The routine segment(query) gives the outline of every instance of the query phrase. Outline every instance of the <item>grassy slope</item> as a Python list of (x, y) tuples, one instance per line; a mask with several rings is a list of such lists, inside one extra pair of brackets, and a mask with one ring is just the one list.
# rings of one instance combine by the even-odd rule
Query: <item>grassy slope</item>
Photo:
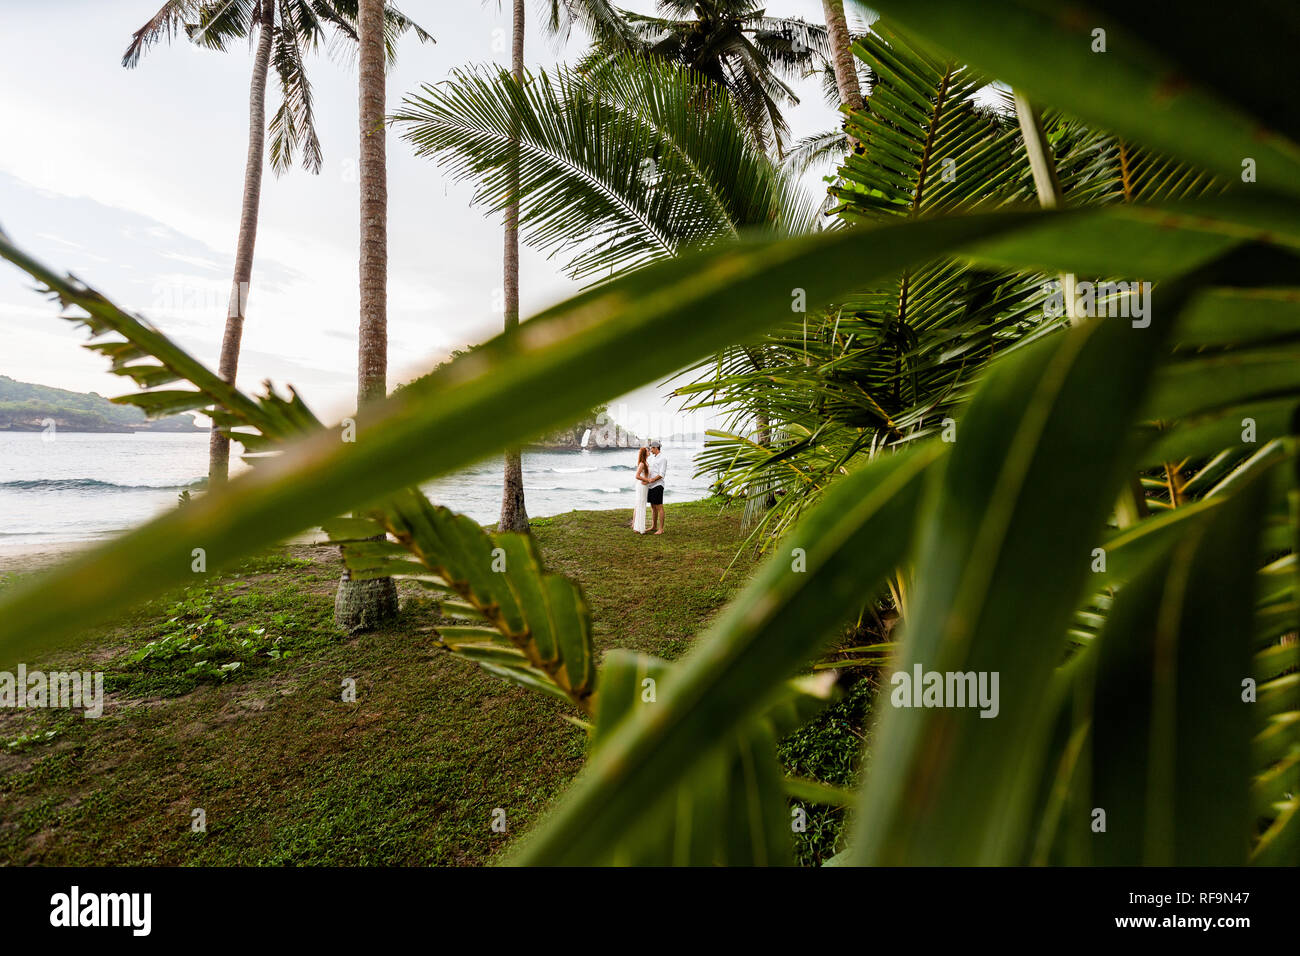
[[(472, 864), (487, 862), (508, 838), (490, 830), (493, 808), (504, 808), (511, 832), (526, 829), (578, 771), (585, 737), (552, 701), (510, 686), (433, 648), (426, 634), (433, 612), (417, 600), (407, 605), (394, 628), (349, 639), (333, 635), (330, 624), (338, 558), (330, 550), (295, 548), (251, 561), (238, 570), (142, 608), (120, 624), (100, 631), (65, 666), (103, 669), (112, 693), (103, 718), (91, 721), (64, 713), (0, 711), (0, 745), (37, 737), (0, 750), (0, 862), (59, 864)], [(627, 511), (579, 512), (535, 522), (535, 532), (551, 568), (581, 580), (594, 615), (598, 648), (628, 647), (676, 659), (751, 570), (747, 560), (719, 581), (738, 544), (738, 509), (699, 502), (668, 507), (668, 535), (639, 537), (627, 530)], [(182, 639), (199, 632), (205, 649), (168, 662), (123, 662), (148, 642), (172, 633)], [(225, 679), (186, 675), (191, 660), (244, 662)], [(340, 701), (344, 678), (356, 680), (357, 703)], [(207, 833), (191, 833), (191, 811), (206, 812)], [(290, 655), (271, 660), (270, 649)]]

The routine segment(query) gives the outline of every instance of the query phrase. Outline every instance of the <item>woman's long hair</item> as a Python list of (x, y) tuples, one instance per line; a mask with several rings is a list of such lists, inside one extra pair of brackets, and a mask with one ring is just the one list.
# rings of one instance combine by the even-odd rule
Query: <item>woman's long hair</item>
[(647, 463), (648, 455), (648, 447), (641, 447), (638, 453), (637, 464), (638, 468), (642, 465)]

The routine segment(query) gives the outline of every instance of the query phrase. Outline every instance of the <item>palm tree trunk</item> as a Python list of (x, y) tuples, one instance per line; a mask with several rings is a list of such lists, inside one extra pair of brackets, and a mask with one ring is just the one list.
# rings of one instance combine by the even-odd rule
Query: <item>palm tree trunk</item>
[[(265, 120), (265, 97), (273, 35), (274, 5), (267, 2), (264, 7), (259, 31), (249, 98), (249, 135), (242, 206), (236, 253), (235, 266), (218, 369), (219, 375), (232, 384), (236, 381), (243, 326), (252, 267), (259, 211), (264, 160)], [(209, 486), (214, 488), (228, 481), (230, 440), (214, 425), (210, 434)]]
[(837, 87), (841, 102), (853, 110), (862, 110), (864, 103), (853, 54), (851, 50), (843, 0), (822, 0)]
[(383, 29), (383, 0), (362, 0), (359, 9), (359, 103), (360, 125), (359, 167), (360, 189), (360, 317), (358, 363), (358, 407), (386, 397), (387, 334), (386, 317), (387, 246), (386, 239), (387, 217), (385, 97), (385, 53)]
[[(519, 246), (518, 235), (519, 205), (513, 202), (505, 211), (504, 272), (504, 329), (508, 333), (519, 325)], [(505, 460), (502, 505), (499, 522), (499, 531), (528, 531), (529, 523), (526, 511), (521, 458), (518, 448), (507, 449)], [(525, 0), (513, 0), (512, 75), (517, 83), (523, 83), (523, 68), (525, 21)], [(518, 149), (517, 143), (512, 148), (512, 159), (510, 175), (510, 188), (517, 192), (519, 186)]]
[[(360, 0), (358, 11), (360, 148), (359, 153), (360, 193), (360, 317), (358, 363), (358, 409), (386, 397), (387, 344), (386, 311), (387, 250), (386, 243), (387, 209), (386, 165), (384, 0)], [(382, 625), (396, 615), (398, 604), (395, 585), (391, 578), (353, 580), (345, 568), (336, 597), (335, 624), (348, 632)]]

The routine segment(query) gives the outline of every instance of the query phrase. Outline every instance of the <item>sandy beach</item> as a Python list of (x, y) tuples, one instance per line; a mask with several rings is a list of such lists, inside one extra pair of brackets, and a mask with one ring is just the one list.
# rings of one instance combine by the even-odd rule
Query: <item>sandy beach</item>
[[(112, 538), (109, 534), (98, 538), (74, 541), (29, 543), (19, 538), (8, 539), (0, 538), (0, 574), (25, 573), (42, 570), (74, 557), (81, 552), (89, 550)], [(318, 530), (294, 536), (287, 543), (297, 545), (308, 545), (324, 543), (324, 534)]]
[(5, 541), (0, 538), (0, 574), (22, 573), (45, 569), (99, 543), (98, 541), (89, 541), (29, 544), (18, 541)]

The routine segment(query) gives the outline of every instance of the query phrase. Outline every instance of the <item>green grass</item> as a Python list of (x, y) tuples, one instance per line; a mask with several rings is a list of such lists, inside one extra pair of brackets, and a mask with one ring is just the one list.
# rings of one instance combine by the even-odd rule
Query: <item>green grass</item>
[[(409, 600), (394, 627), (349, 638), (334, 633), (330, 620), (339, 560), (331, 549), (280, 549), (158, 601), (95, 633), (61, 665), (105, 671), (109, 701), (101, 720), (89, 720), (64, 712), (0, 711), (0, 861), (64, 865), (131, 864), (481, 864), (489, 861), (512, 836), (530, 827), (581, 767), (586, 737), (551, 699), (517, 689), (435, 648), (427, 635), (437, 613), (427, 601)], [(744, 581), (754, 564), (747, 555), (723, 578), (741, 540), (738, 509), (711, 501), (669, 506), (667, 535), (641, 537), (627, 530), (627, 511), (579, 512), (534, 521), (535, 534), (550, 568), (580, 580), (592, 610), (598, 649), (629, 647), (675, 660), (688, 651), (695, 636)], [(788, 765), (833, 782), (844, 759), (827, 754), (845, 729), (836, 721), (786, 742)], [(817, 862), (836, 838), (839, 817), (817, 816), (817, 840), (800, 846), (803, 858)], [(508, 833), (492, 832), (495, 808), (505, 809)], [(344, 679), (356, 681), (356, 703), (342, 702)], [(192, 832), (192, 812), (206, 814), (206, 832)]]

